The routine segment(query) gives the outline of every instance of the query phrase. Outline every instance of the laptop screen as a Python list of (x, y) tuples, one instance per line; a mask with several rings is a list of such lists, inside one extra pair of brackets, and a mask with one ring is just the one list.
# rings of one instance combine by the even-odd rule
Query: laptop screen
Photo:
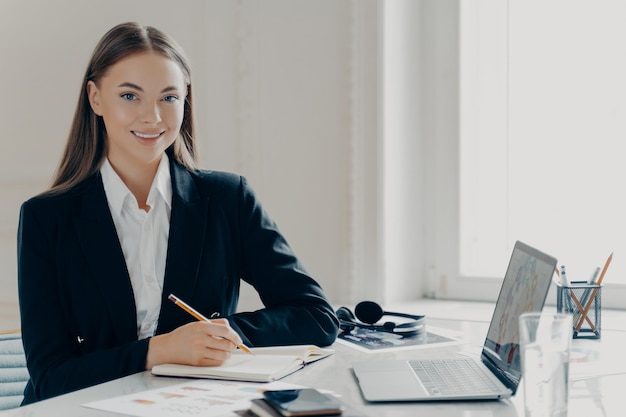
[(482, 361), (515, 393), (521, 377), (521, 354), (519, 346), (519, 332), (518, 319), (521, 314), (525, 312), (542, 310), (557, 263), (556, 259), (519, 241), (515, 244), (497, 301), (482, 353)]

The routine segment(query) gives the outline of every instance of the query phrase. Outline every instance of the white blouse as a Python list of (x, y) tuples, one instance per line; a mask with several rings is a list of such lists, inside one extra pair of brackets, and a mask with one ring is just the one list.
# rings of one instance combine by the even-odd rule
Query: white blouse
[(146, 202), (150, 207), (148, 212), (140, 208), (135, 198), (116, 172), (107, 159), (100, 170), (109, 206), (124, 255), (134, 294), (137, 317), (137, 329), (138, 339), (153, 336), (156, 330), (160, 311), (169, 233), (169, 226), (171, 211), (172, 190), (169, 166), (169, 158), (163, 154)]

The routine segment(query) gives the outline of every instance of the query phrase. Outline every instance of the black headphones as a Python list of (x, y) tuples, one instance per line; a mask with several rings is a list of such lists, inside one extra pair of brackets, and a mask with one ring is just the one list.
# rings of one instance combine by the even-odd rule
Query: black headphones
[[(343, 333), (348, 333), (356, 328), (367, 329), (382, 332), (392, 333), (404, 336), (415, 335), (424, 329), (425, 321), (425, 316), (421, 315), (412, 315), (403, 313), (387, 312), (382, 309), (378, 304), (372, 301), (362, 301), (355, 306), (355, 315), (347, 307), (341, 307), (336, 311), (336, 315), (340, 323), (340, 328)], [(382, 324), (375, 324), (385, 315), (411, 319), (411, 321), (398, 324), (390, 321), (385, 322)]]

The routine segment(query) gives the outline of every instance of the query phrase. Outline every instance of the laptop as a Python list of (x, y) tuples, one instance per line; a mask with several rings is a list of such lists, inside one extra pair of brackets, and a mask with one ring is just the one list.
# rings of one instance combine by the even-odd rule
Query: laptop
[[(353, 362), (353, 371), (364, 398), (371, 402), (466, 400), (493, 400), (507, 398), (515, 394), (521, 378), (521, 358), (519, 339), (518, 317), (525, 311), (542, 311), (557, 263), (556, 259), (517, 240), (514, 247), (501, 288), (480, 357), (476, 358), (452, 353), (450, 358), (375, 359)], [(441, 370), (444, 375), (437, 375), (436, 370)], [(447, 386), (439, 387), (437, 383), (442, 383)]]

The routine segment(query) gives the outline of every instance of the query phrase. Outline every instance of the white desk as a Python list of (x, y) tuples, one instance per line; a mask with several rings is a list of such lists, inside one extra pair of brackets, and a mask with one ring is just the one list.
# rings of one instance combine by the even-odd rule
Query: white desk
[[(447, 328), (461, 332), (467, 343), (443, 348), (425, 348), (414, 350), (372, 353), (363, 352), (339, 343), (335, 343), (336, 354), (330, 357), (310, 365), (304, 369), (283, 379), (286, 382), (331, 390), (341, 395), (344, 401), (371, 417), (457, 416), (474, 417), (523, 417), (523, 384), (512, 399), (500, 401), (381, 404), (368, 404), (362, 398), (351, 371), (351, 361), (368, 358), (385, 357), (407, 358), (418, 355), (438, 356), (442, 354), (444, 349), (478, 353), (486, 334), (492, 306), (488, 304), (448, 303), (431, 301), (420, 304), (420, 311), (413, 305), (401, 306), (402, 310), (393, 310), (414, 313), (425, 312), (429, 315), (428, 325)], [(598, 347), (600, 356), (598, 364), (609, 370), (609, 364), (624, 362), (621, 366), (625, 373), (575, 381), (570, 384), (569, 417), (608, 416), (623, 417), (626, 395), (620, 387), (626, 385), (626, 362), (621, 358), (626, 336), (626, 321), (622, 331), (618, 328), (603, 328), (601, 341), (574, 341), (573, 347)], [(156, 377), (144, 372), (6, 412), (7, 416), (77, 417), (116, 416), (121, 415), (80, 407), (84, 403), (182, 383), (181, 379)], [(452, 311), (468, 319), (464, 321), (449, 318), (437, 319), (437, 311), (441, 312), (440, 316), (445, 316)], [(611, 312), (603, 310), (603, 322), (611, 323)], [(625, 312), (614, 312), (614, 316), (621, 317)]]

